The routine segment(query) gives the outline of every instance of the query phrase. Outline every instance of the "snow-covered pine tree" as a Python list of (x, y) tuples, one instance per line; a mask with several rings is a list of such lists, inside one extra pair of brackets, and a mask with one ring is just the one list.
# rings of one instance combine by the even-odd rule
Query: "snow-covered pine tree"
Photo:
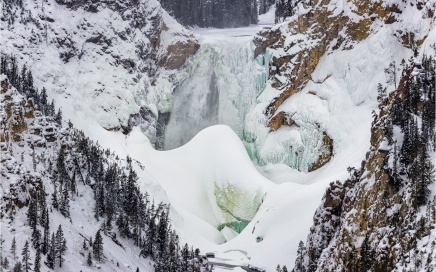
[(92, 257), (90, 251), (87, 256), (87, 262), (88, 266), (91, 266), (92, 264)]
[(62, 262), (63, 264), (65, 252), (67, 248), (66, 241), (66, 237), (65, 239), (63, 232), (62, 227), (60, 224), (56, 233), (55, 240), (55, 259), (58, 259), (59, 261), (59, 267), (62, 267)]
[(46, 262), (45, 262), (48, 268), (53, 269), (55, 264), (56, 258), (56, 250), (55, 239), (55, 235), (53, 232), (50, 241), (50, 245), (47, 254), (46, 258)]
[(41, 266), (41, 252), (39, 246), (36, 250), (36, 253), (35, 258), (33, 271), (36, 272), (40, 272)]
[(16, 259), (16, 248), (17, 250), (16, 244), (16, 240), (14, 236), (12, 242), (11, 246), (10, 251), (12, 255), (14, 260)]
[(50, 235), (49, 222), (49, 218), (48, 209), (46, 208), (45, 210), (46, 216), (43, 227), (44, 227), (43, 234), (43, 238), (41, 244), (41, 250), (43, 254), (47, 254), (48, 250), (49, 252), (50, 244)]
[(100, 262), (103, 260), (103, 239), (101, 235), (100, 230), (98, 230), (95, 236), (95, 237), (92, 248), (93, 250), (93, 254), (95, 259)]
[(29, 242), (26, 240), (25, 244), (22, 251), (22, 265), (25, 272), (27, 272), (31, 269), (30, 266), (31, 265), (30, 260)]

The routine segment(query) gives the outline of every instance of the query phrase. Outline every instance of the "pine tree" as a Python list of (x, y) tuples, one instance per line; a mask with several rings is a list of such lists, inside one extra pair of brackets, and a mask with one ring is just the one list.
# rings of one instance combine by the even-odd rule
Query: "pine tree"
[(61, 126), (62, 124), (62, 110), (59, 108), (57, 113), (55, 117), (55, 120), (57, 124)]
[(27, 74), (27, 68), (26, 64), (24, 64), (21, 71), (21, 76), (20, 78), (21, 84), (17, 84), (18, 88), (17, 89), (22, 93), (28, 93), (28, 87), (26, 78)]
[(304, 263), (303, 263), (305, 251), (305, 247), (303, 242), (301, 240), (298, 246), (297, 255), (295, 263), (294, 272), (303, 272), (304, 270)]
[(10, 251), (13, 256), (14, 261), (16, 258), (16, 243), (15, 236), (12, 241), (12, 243)]
[(95, 236), (95, 237), (92, 248), (93, 248), (93, 254), (96, 260), (100, 262), (102, 261), (103, 257), (103, 239), (101, 235), (100, 230), (98, 230)]
[(92, 257), (90, 252), (89, 251), (87, 258), (87, 262), (88, 266), (91, 266), (92, 264)]
[(9, 267), (9, 261), (7, 257), (4, 257), (4, 259), (2, 263), (2, 267), (5, 269), (8, 269)]
[(418, 207), (427, 204), (427, 199), (431, 192), (429, 188), (430, 183), (431, 185), (435, 178), (434, 172), (435, 173), (433, 165), (427, 151), (426, 147), (422, 147), (420, 154), (419, 159), (416, 160), (417, 168), (416, 173), (417, 177), (413, 181), (415, 185), (416, 195), (416, 204)]
[(22, 266), (21, 262), (17, 262), (14, 266), (12, 271), (15, 272), (22, 272)]
[(88, 250), (88, 246), (87, 245), (86, 240), (84, 237), (82, 248), (84, 250)]
[(165, 251), (167, 243), (168, 231), (169, 218), (168, 217), (168, 211), (164, 210), (162, 210), (160, 218), (158, 228), (157, 238), (157, 242), (159, 247), (159, 251), (160, 257), (163, 257), (166, 252)]
[(35, 260), (34, 267), (33, 271), (36, 272), (40, 272), (41, 264), (41, 252), (39, 246), (36, 250)]
[(50, 245), (50, 239), (49, 234), (50, 236), (49, 225), (49, 217), (48, 210), (46, 207), (46, 212), (47, 216), (45, 221), (44, 224), (44, 230), (42, 242), (41, 247), (42, 253), (45, 254), (48, 252)]
[(47, 113), (48, 102), (47, 99), (47, 93), (45, 87), (43, 87), (43, 88), (40, 95), (40, 111), (44, 114), (42, 115), (46, 115)]
[(394, 85), (395, 89), (398, 87), (396, 86), (397, 80), (397, 69), (395, 61), (392, 61), (389, 65), (384, 71), (386, 75), (386, 83)]
[(26, 241), (22, 251), (22, 261), (23, 267), (25, 272), (28, 272), (30, 269), (30, 258), (29, 254), (30, 254), (29, 248), (29, 244), (28, 241)]
[(379, 83), (377, 87), (378, 94), (377, 99), (380, 105), (387, 97), (386, 92), (386, 88), (382, 88), (384, 87)]
[(63, 234), (62, 228), (60, 224), (56, 233), (55, 239), (55, 255), (56, 257), (59, 261), (59, 267), (62, 267), (62, 262), (63, 264), (64, 258), (63, 257), (67, 248), (66, 244), (66, 240)]
[(68, 218), (70, 216), (69, 207), (69, 193), (66, 185), (64, 185), (62, 189), (61, 199), (59, 205), (59, 210), (63, 216)]
[(42, 209), (41, 215), (39, 219), (40, 219), (39, 221), (40, 225), (44, 227), (48, 221), (49, 220), (48, 217), (49, 219), (48, 210), (46, 206)]
[(39, 229), (37, 228), (36, 227), (33, 231), (32, 236), (32, 244), (35, 249), (40, 247), (41, 243), (41, 233)]
[(57, 192), (57, 186), (55, 182), (54, 187), (54, 191), (52, 195), (52, 205), (54, 209), (58, 209), (59, 206)]
[(181, 262), (180, 266), (182, 270), (183, 271), (187, 271), (188, 269), (189, 262), (190, 258), (189, 248), (187, 244), (185, 243), (184, 247), (182, 248), (181, 255)]
[(36, 228), (37, 222), (37, 216), (38, 218), (37, 211), (37, 204), (35, 196), (35, 192), (30, 195), (32, 196), (29, 202), (28, 212), (27, 213), (27, 221), (29, 225), (33, 230)]
[[(71, 188), (70, 188), (72, 196), (74, 196), (76, 194), (77, 190), (76, 175), (76, 170), (75, 172), (74, 170), (73, 175), (71, 179)], [(74, 200), (74, 197), (73, 198)]]
[(50, 246), (47, 255), (46, 264), (49, 268), (53, 269), (55, 264), (56, 254), (56, 252), (55, 247), (56, 249), (55, 242), (55, 234), (53, 233), (51, 238), (50, 241)]
[(35, 97), (35, 90), (33, 84), (33, 77), (31, 71), (28, 71), (26, 79), (27, 83), (28, 90), (27, 91), (28, 97), (31, 98)]

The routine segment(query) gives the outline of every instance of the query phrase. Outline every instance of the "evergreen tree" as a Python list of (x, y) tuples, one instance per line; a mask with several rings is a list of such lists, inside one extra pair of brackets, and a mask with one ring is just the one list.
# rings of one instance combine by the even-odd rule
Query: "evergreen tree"
[(22, 272), (22, 266), (21, 262), (17, 262), (14, 266), (12, 271), (15, 272)]
[(103, 258), (103, 239), (101, 235), (100, 230), (98, 230), (95, 236), (95, 237), (92, 248), (93, 248), (93, 254), (97, 261), (101, 262)]
[[(72, 196), (74, 196), (76, 194), (77, 190), (76, 175), (76, 170), (75, 172), (74, 170), (73, 175), (71, 179), (71, 188), (70, 188)], [(74, 197), (73, 198), (74, 200)]]
[(63, 234), (62, 228), (60, 224), (56, 233), (55, 240), (55, 255), (56, 257), (59, 261), (59, 267), (62, 267), (62, 262), (63, 264), (64, 258), (63, 257), (67, 248), (66, 244), (66, 240)]
[(45, 87), (43, 87), (40, 96), (40, 106), (39, 110), (41, 111), (43, 115), (46, 115), (47, 113), (48, 102), (47, 99), (47, 93)]
[(47, 255), (46, 264), (49, 268), (53, 269), (55, 264), (56, 254), (55, 236), (53, 232), (51, 239), (50, 240), (50, 246)]
[(9, 267), (9, 261), (7, 257), (4, 257), (2, 264), (2, 266), (4, 269), (8, 269)]
[(54, 187), (54, 192), (52, 194), (52, 205), (54, 209), (58, 209), (59, 207), (57, 192), (57, 186), (55, 182)]
[(427, 204), (427, 199), (431, 192), (428, 186), (434, 181), (435, 177), (434, 173), (434, 168), (430, 158), (428, 155), (427, 149), (424, 146), (421, 150), (420, 158), (416, 160), (417, 169), (416, 173), (416, 177), (413, 181), (416, 189), (416, 202), (417, 206), (421, 206)]
[(22, 93), (28, 94), (27, 75), (27, 66), (25, 65), (23, 65), (21, 72), (20, 83), (22, 84), (17, 84), (18, 88), (17, 89)]
[(35, 249), (40, 247), (41, 243), (41, 233), (39, 229), (37, 228), (35, 228), (32, 233), (32, 244)]
[(84, 237), (82, 248), (84, 250), (88, 250), (88, 246), (87, 245), (86, 240)]
[(31, 200), (30, 198), (29, 205), (27, 215), (27, 221), (29, 225), (33, 230), (36, 228), (38, 215), (37, 212), (37, 204), (34, 193), (31, 194)]
[(23, 267), (25, 272), (28, 272), (30, 269), (30, 256), (29, 245), (28, 241), (26, 241), (22, 251), (22, 261)]
[(92, 264), (92, 259), (91, 254), (89, 251), (87, 258), (87, 262), (88, 266), (91, 266)]
[(14, 236), (13, 238), (10, 251), (12, 255), (14, 260), (16, 259), (16, 241)]
[(386, 92), (386, 88), (382, 88), (384, 87), (379, 83), (377, 87), (378, 94), (377, 99), (377, 101), (381, 104), (387, 97)]
[(39, 221), (40, 225), (44, 227), (48, 221), (49, 220), (49, 216), (47, 207), (45, 206), (42, 210), (41, 215), (39, 219), (40, 219)]
[(64, 185), (62, 189), (61, 199), (59, 205), (59, 210), (61, 214), (65, 217), (69, 217), (70, 216), (69, 207), (69, 194), (68, 189), (66, 185)]
[(305, 247), (303, 242), (301, 240), (298, 246), (297, 255), (295, 263), (294, 272), (303, 272), (304, 270), (304, 265), (303, 260), (304, 262)]
[(385, 69), (386, 81), (387, 84), (391, 84), (394, 85), (395, 89), (397, 88), (397, 69), (395, 61), (393, 61), (389, 64), (388, 68)]
[(46, 213), (47, 215), (46, 219), (44, 223), (44, 230), (43, 237), (41, 245), (41, 250), (43, 254), (46, 254), (48, 252), (50, 245), (50, 239), (49, 234), (50, 236), (49, 226), (49, 222), (48, 209), (46, 209)]
[(26, 79), (27, 83), (27, 87), (28, 89), (26, 93), (27, 93), (29, 98), (34, 98), (35, 96), (35, 90), (33, 84), (33, 77), (31, 71), (29, 71), (28, 70)]
[(33, 271), (36, 272), (40, 272), (41, 264), (41, 252), (39, 246), (36, 250), (35, 260), (34, 267)]
[(61, 127), (62, 123), (62, 110), (59, 108), (57, 113), (55, 117), (56, 124), (57, 122)]

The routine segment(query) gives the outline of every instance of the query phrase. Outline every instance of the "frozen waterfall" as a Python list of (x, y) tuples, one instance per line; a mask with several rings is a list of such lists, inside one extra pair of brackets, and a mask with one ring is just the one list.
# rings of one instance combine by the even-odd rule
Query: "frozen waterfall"
[(203, 39), (199, 51), (192, 59), (188, 61), (183, 72), (185, 80), (175, 89), (174, 94), (171, 115), (165, 129), (164, 144), (164, 149), (171, 149), (179, 147), (189, 141), (201, 130), (214, 124), (224, 124), (229, 126), (242, 138), (245, 118), (247, 114), (255, 104), (257, 96), (262, 92), (265, 87), (268, 76), (269, 57), (267, 53), (254, 58), (254, 46), (252, 42), (252, 36), (242, 36), (238, 37), (224, 37), (209, 39)]
[(317, 120), (312, 118), (313, 112), (313, 107), (296, 106), (292, 115), (296, 125), (289, 127), (284, 127), (272, 133), (267, 126), (268, 120), (264, 113), (265, 107), (275, 95), (273, 89), (267, 82), (269, 74), (270, 55), (268, 51), (254, 58), (254, 51), (253, 36), (257, 28), (239, 29), (199, 29), (195, 30), (200, 34), (200, 50), (190, 59), (186, 63), (179, 75), (181, 79), (174, 90), (170, 103), (169, 112), (164, 114), (165, 122), (163, 136), (163, 149), (169, 150), (180, 147), (188, 142), (199, 132), (205, 128), (213, 125), (222, 124), (231, 127), (243, 142), (252, 161), (257, 165), (262, 166), (270, 164), (283, 164), (306, 173), (316, 161), (323, 149), (323, 129), (319, 127)]

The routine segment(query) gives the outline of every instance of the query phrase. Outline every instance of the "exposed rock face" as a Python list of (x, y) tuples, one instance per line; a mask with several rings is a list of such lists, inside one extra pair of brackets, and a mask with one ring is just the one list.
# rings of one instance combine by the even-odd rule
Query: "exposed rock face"
[[(335, 81), (341, 80), (342, 75), (336, 75), (331, 79), (318, 68), (322, 58), (341, 51), (350, 51), (360, 44), (364, 44), (378, 32), (388, 28), (395, 29), (385, 35), (394, 36), (404, 47), (414, 49), (424, 41), (428, 34), (426, 27), (422, 32), (412, 33), (407, 16), (402, 13), (413, 11), (424, 20), (430, 21), (434, 3), (416, 3), (412, 1), (406, 1), (401, 3), (379, 0), (368, 0), (360, 1), (348, 0), (341, 3), (327, 0), (316, 0), (312, 1), (302, 1), (297, 5), (292, 7), (291, 15), (285, 23), (260, 32), (254, 40), (256, 56), (267, 50), (271, 57), (269, 79), (269, 84), (278, 91), (269, 97), (264, 110), (266, 122), (270, 132), (278, 130), (282, 126), (288, 126), (290, 123), (285, 122), (283, 116), (297, 116), (298, 112), (286, 109), (285, 102), (303, 90), (307, 89), (304, 93), (317, 93), (306, 87), (313, 83), (322, 85), (327, 79)], [(329, 147), (342, 141), (333, 133), (329, 132), (329, 128), (322, 126), (323, 138), (319, 139), (324, 143), (318, 161), (314, 162), (309, 170), (316, 170), (330, 160), (334, 148)], [(324, 79), (313, 79), (314, 72), (322, 75)], [(304, 122), (323, 123), (306, 117)], [(295, 121), (300, 124), (303, 122), (296, 117)], [(325, 150), (332, 150), (327, 156)], [(329, 133), (331, 137), (329, 141), (326, 137)], [(287, 105), (293, 105), (290, 101)], [(321, 64), (324, 68), (326, 63)]]
[(277, 114), (272, 118), (271, 117), (270, 127), (271, 131), (275, 131), (279, 129), (280, 127), (285, 125), (287, 126), (291, 126), (295, 124), (295, 122), (284, 112), (280, 112)]
[(324, 131), (323, 136), (323, 143), (321, 147), (320, 154), (318, 160), (310, 167), (309, 172), (315, 171), (316, 170), (320, 168), (329, 162), (333, 156), (333, 147), (334, 147), (333, 143), (333, 139), (331, 139)]
[(54, 142), (58, 137), (58, 131), (59, 127), (52, 117), (42, 116), (41, 112), (35, 110), (32, 99), (27, 100), (14, 88), (11, 86), (6, 77), (1, 80), (0, 101), (2, 106), (0, 109), (0, 124), (1, 128), (0, 137), (1, 146), (6, 146), (9, 141), (16, 142), (25, 142), (32, 146), (45, 147), (47, 142)]
[[(12, 1), (7, 3), (1, 17), (2, 38), (12, 42), (2, 53), (16, 55), (20, 65), (31, 63), (32, 69), (39, 70), (34, 79), (35, 87), (46, 86), (49, 98), (54, 100), (67, 112), (79, 113), (99, 123), (102, 127), (113, 130), (118, 130), (129, 126), (130, 115), (139, 115), (142, 107), (151, 108), (155, 113), (168, 111), (168, 100), (177, 82), (177, 69), (183, 65), (187, 58), (196, 52), (199, 46), (192, 34), (181, 26), (164, 11), (156, 0), (144, 0), (100, 1), (82, 0), (78, 1), (54, 0), (39, 2), (24, 0), (21, 5)], [(140, 122), (148, 122), (147, 118)], [(140, 119), (136, 118), (137, 125)]]
[[(267, 48), (275, 49), (282, 48), (290, 54), (283, 54), (279, 57), (273, 56), (271, 64), (270, 78), (274, 81), (272, 85), (277, 88), (284, 91), (270, 103), (266, 109), (266, 113), (270, 118), (274, 115), (281, 104), (295, 93), (300, 91), (305, 87), (317, 65), (321, 57), (330, 49), (341, 49), (346, 50), (352, 48), (354, 42), (358, 42), (367, 38), (370, 33), (372, 23), (377, 19), (383, 20), (386, 24), (391, 23), (395, 20), (395, 13), (402, 13), (395, 4), (388, 5), (381, 1), (373, 2), (369, 0), (363, 1), (351, 1), (357, 6), (351, 13), (359, 19), (357, 19), (331, 8), (329, 1), (323, 0), (314, 0), (311, 5), (304, 4), (306, 9), (305, 13), (300, 15), (296, 14), (296, 19), (290, 21), (287, 27), (287, 33), (282, 33), (279, 29), (274, 28), (269, 31), (260, 33), (258, 38), (255, 40), (256, 50), (256, 54), (259, 54)], [(296, 43), (284, 44), (285, 35), (294, 35), (297, 34), (303, 34), (305, 39), (317, 41), (301, 48), (296, 50)], [(288, 80), (285, 82), (281, 82), (274, 76), (278, 74), (286, 76)]]
[(160, 67), (163, 67), (171, 70), (180, 68), (185, 62), (188, 57), (196, 53), (201, 45), (193, 42), (184, 43), (178, 42), (170, 45), (166, 49), (166, 54), (160, 59), (158, 63)]
[[(343, 183), (338, 181), (331, 183), (324, 196), (321, 204), (314, 215), (314, 222), (307, 239), (306, 250), (303, 254), (304, 260), (296, 271), (420, 271), (433, 271), (435, 267), (434, 256), (436, 244), (435, 236), (430, 233), (434, 230), (434, 215), (435, 203), (434, 194), (419, 207), (417, 203), (417, 184), (412, 181), (413, 169), (403, 165), (397, 170), (398, 157), (404, 157), (404, 153), (397, 153), (397, 136), (391, 134), (389, 127), (394, 104), (411, 98), (412, 72), (416, 77), (416, 66), (412, 66), (403, 74), (399, 90), (393, 93), (381, 103), (379, 114), (375, 116), (371, 130), (371, 146), (360, 169), (349, 168), (350, 178)], [(422, 116), (422, 111), (410, 109), (405, 102), (407, 112), (411, 110), (415, 115)], [(400, 172), (402, 182), (396, 183), (396, 170)], [(424, 149), (433, 144), (424, 142)], [(428, 78), (434, 78), (434, 72), (429, 74)], [(434, 84), (430, 84), (431, 88), (434, 94)], [(427, 101), (433, 108), (434, 102)], [(389, 145), (389, 141), (393, 142), (394, 147)], [(413, 149), (420, 148), (417, 143)], [(419, 164), (426, 164), (423, 160)]]

